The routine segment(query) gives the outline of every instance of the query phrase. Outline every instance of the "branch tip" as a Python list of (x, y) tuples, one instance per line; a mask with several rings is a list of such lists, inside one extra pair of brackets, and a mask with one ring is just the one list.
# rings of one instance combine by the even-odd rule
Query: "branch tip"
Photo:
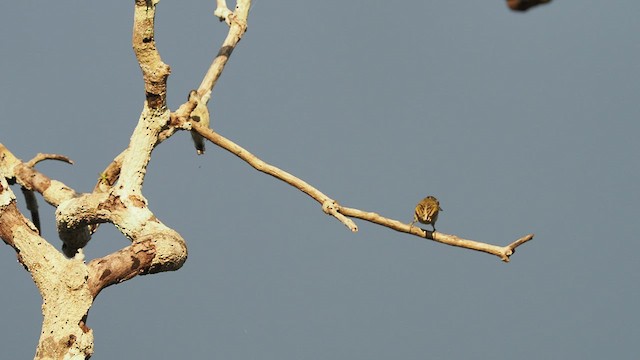
[(75, 163), (68, 157), (63, 155), (55, 154), (38, 153), (35, 157), (28, 161), (25, 165), (32, 168), (38, 163), (45, 160), (55, 160), (64, 162), (72, 165)]

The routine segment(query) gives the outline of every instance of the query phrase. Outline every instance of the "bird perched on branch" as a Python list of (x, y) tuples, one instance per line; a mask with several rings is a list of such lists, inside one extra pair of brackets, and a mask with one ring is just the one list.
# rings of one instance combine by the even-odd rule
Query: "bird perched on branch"
[(410, 226), (417, 222), (425, 224), (429, 224), (433, 226), (433, 231), (436, 231), (435, 224), (438, 218), (439, 211), (443, 211), (440, 207), (439, 201), (433, 196), (427, 196), (418, 203), (415, 208), (414, 219), (410, 224)]
[[(191, 119), (198, 122), (202, 125), (206, 127), (210, 127), (210, 123), (209, 112), (206, 103), (200, 96), (196, 90), (191, 90), (189, 94), (189, 101), (196, 102), (197, 106), (195, 107), (191, 114)], [(205, 150), (205, 141), (203, 137), (198, 133), (192, 129), (191, 133), (198, 156), (204, 154)]]

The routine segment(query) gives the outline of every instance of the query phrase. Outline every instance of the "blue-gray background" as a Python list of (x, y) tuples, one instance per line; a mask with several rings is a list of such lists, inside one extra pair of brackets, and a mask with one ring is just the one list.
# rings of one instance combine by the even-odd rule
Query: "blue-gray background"
[[(505, 264), (493, 256), (422, 240), (360, 221), (356, 235), (321, 211), (320, 205), (289, 186), (257, 172), (233, 156), (209, 144), (206, 155), (197, 158), (188, 133), (179, 133), (155, 150), (144, 189), (152, 209), (163, 222), (179, 231), (189, 244), (189, 259), (181, 271), (142, 277), (107, 289), (97, 299), (88, 319), (96, 338), (94, 359), (216, 358), (228, 359), (637, 359), (639, 330), (638, 251), (640, 68), (640, 5), (635, 1), (557, 1), (524, 14), (511, 13), (501, 1), (312, 1), (256, 1), (247, 32), (214, 91), (210, 107), (216, 129), (265, 160), (303, 178), (343, 204), (409, 222), (415, 202), (429, 194), (437, 195), (443, 207), (438, 230), (502, 246), (531, 231), (537, 235)], [(145, 99), (140, 72), (131, 48), (132, 1), (4, 1), (0, 6), (0, 141), (24, 161), (39, 152), (66, 154), (77, 162), (72, 166), (50, 161), (37, 168), (79, 191), (91, 191), (101, 170), (126, 146)], [(168, 101), (174, 110), (199, 83), (228, 29), (213, 17), (214, 1), (162, 1), (158, 8), (156, 41), (164, 61), (172, 67)], [(35, 287), (9, 247), (0, 247), (0, 345), (3, 359), (31, 359), (39, 336), (41, 300)], [(128, 244), (112, 226), (103, 226), (86, 250), (88, 259), (104, 255)], [(53, 209), (40, 200), (44, 236), (59, 247), (54, 228)]]

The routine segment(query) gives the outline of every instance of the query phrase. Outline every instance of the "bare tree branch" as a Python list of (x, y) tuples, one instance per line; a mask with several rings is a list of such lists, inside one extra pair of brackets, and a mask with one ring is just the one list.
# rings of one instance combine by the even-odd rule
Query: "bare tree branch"
[(483, 252), (498, 256), (505, 262), (509, 262), (509, 257), (514, 253), (517, 246), (521, 245), (534, 238), (534, 234), (529, 234), (524, 236), (509, 245), (502, 247), (472, 240), (463, 239), (453, 235), (447, 234), (437, 231), (430, 231), (395, 220), (384, 217), (376, 213), (366, 212), (356, 209), (341, 207), (338, 210), (345, 215), (361, 219), (390, 228), (397, 231), (411, 234), (445, 244)]
[(133, 48), (143, 74), (147, 103), (150, 108), (155, 109), (162, 109), (166, 108), (167, 79), (170, 73), (170, 67), (163, 63), (155, 45), (155, 10), (158, 0), (135, 0), (133, 34), (132, 38)]
[(50, 178), (24, 163), (10, 152), (5, 146), (0, 143), (0, 172), (6, 179), (15, 178), (17, 183), (30, 190), (38, 191), (42, 195), (46, 202), (56, 207), (62, 202), (78, 196), (75, 191), (61, 182)]
[[(135, 0), (132, 45), (143, 75), (146, 100), (129, 144), (100, 175), (92, 193), (80, 194), (61, 182), (49, 178), (33, 168), (38, 162), (48, 159), (73, 162), (63, 155), (39, 154), (25, 164), (0, 143), (0, 238), (14, 249), (20, 262), (31, 275), (43, 298), (43, 327), (35, 358), (89, 358), (93, 352), (93, 333), (86, 325), (87, 314), (96, 296), (106, 287), (131, 279), (135, 276), (179, 269), (187, 259), (186, 242), (178, 233), (161, 222), (150, 209), (142, 191), (147, 168), (154, 148), (174, 134), (176, 130), (192, 130), (240, 158), (259, 171), (272, 176), (298, 189), (318, 202), (325, 213), (334, 217), (354, 233), (359, 230), (352, 218), (361, 219), (399, 231), (446, 244), (492, 254), (507, 262), (517, 247), (531, 240), (534, 234), (527, 235), (503, 247), (465, 239), (452, 235), (426, 230), (369, 212), (343, 206), (300, 178), (265, 162), (239, 145), (197, 122), (191, 120), (191, 113), (198, 105), (190, 99), (173, 113), (167, 108), (167, 81), (171, 68), (163, 62), (155, 44), (155, 11), (158, 0)], [(228, 8), (225, 0), (217, 0), (216, 16), (229, 25), (229, 31), (197, 90), (201, 101), (207, 102), (230, 56), (247, 29), (247, 19), (251, 4), (251, 0), (238, 0), (233, 12)], [(33, 221), (38, 223), (34, 191), (41, 193), (45, 201), (56, 208), (56, 224), (66, 257), (40, 236), (38, 229), (18, 209), (15, 196), (8, 183), (20, 185), (25, 193), (28, 209), (36, 214)], [(118, 251), (85, 264), (83, 250), (99, 223), (112, 222), (131, 243)], [(510, 8), (521, 11), (552, 0), (506, 0)]]
[(35, 157), (25, 164), (29, 167), (33, 167), (38, 163), (45, 160), (56, 160), (68, 163), (69, 164), (73, 165), (74, 163), (71, 159), (66, 156), (57, 154), (50, 154), (38, 153)]
[(208, 140), (239, 157), (257, 170), (281, 180), (305, 193), (321, 204), (324, 212), (335, 217), (352, 231), (356, 232), (358, 228), (349, 217), (361, 219), (396, 230), (450, 245), (484, 252), (498, 256), (504, 261), (508, 262), (516, 247), (532, 239), (534, 234), (526, 235), (508, 246), (503, 247), (460, 238), (454, 235), (450, 235), (439, 232), (428, 231), (399, 221), (384, 217), (374, 212), (367, 212), (356, 209), (340, 206), (337, 202), (303, 180), (261, 160), (253, 154), (235, 143), (210, 129), (193, 122), (190, 126)]
[(269, 164), (263, 161), (245, 149), (228, 139), (208, 128), (203, 127), (198, 123), (193, 122), (191, 126), (203, 136), (215, 144), (232, 153), (246, 162), (257, 170), (272, 176), (287, 183), (313, 198), (327, 209), (325, 212), (334, 216), (352, 231), (355, 232), (359, 229), (351, 220), (342, 216), (338, 216), (325, 205), (326, 202), (335, 203), (335, 201), (317, 189), (306, 182), (287, 172)]
[[(41, 227), (37, 199), (33, 191), (25, 186), (21, 186), (21, 190), (25, 199), (27, 209), (30, 211), (32, 221), (36, 227), (39, 233), (41, 233)], [(45, 160), (57, 160), (65, 162), (69, 164), (73, 164), (72, 160), (65, 156), (56, 154), (48, 154), (38, 153), (35, 157), (26, 163), (25, 165), (32, 168), (38, 163)]]
[[(43, 322), (41, 335), (36, 352), (36, 358), (62, 358), (72, 347), (76, 353), (87, 354), (93, 353), (93, 332), (83, 324), (93, 299), (86, 284), (87, 272), (81, 255), (72, 259), (67, 259), (49, 243), (38, 235), (37, 231), (33, 226), (19, 211), (15, 202), (15, 197), (8, 186), (5, 171), (0, 171), (0, 232), (0, 238), (15, 250), (19, 261), (31, 275), (43, 298), (42, 306)], [(0, 170), (5, 169), (0, 160)]]

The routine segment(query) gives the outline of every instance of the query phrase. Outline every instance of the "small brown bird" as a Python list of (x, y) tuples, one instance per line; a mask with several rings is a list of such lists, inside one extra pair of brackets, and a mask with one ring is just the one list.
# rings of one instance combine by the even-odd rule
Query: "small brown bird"
[[(195, 101), (197, 105), (191, 114), (191, 119), (194, 121), (200, 122), (203, 126), (208, 127), (210, 126), (210, 121), (208, 109), (205, 101), (198, 94), (197, 90), (192, 90), (189, 94), (189, 101)], [(191, 131), (192, 138), (198, 155), (204, 154), (205, 150), (205, 141), (203, 137), (198, 133), (194, 131)]]
[(444, 211), (440, 207), (439, 201), (433, 196), (427, 196), (418, 203), (415, 208), (414, 220), (410, 224), (410, 226), (417, 222), (425, 224), (429, 224), (433, 226), (433, 231), (436, 231), (435, 224), (438, 218), (439, 211)]

